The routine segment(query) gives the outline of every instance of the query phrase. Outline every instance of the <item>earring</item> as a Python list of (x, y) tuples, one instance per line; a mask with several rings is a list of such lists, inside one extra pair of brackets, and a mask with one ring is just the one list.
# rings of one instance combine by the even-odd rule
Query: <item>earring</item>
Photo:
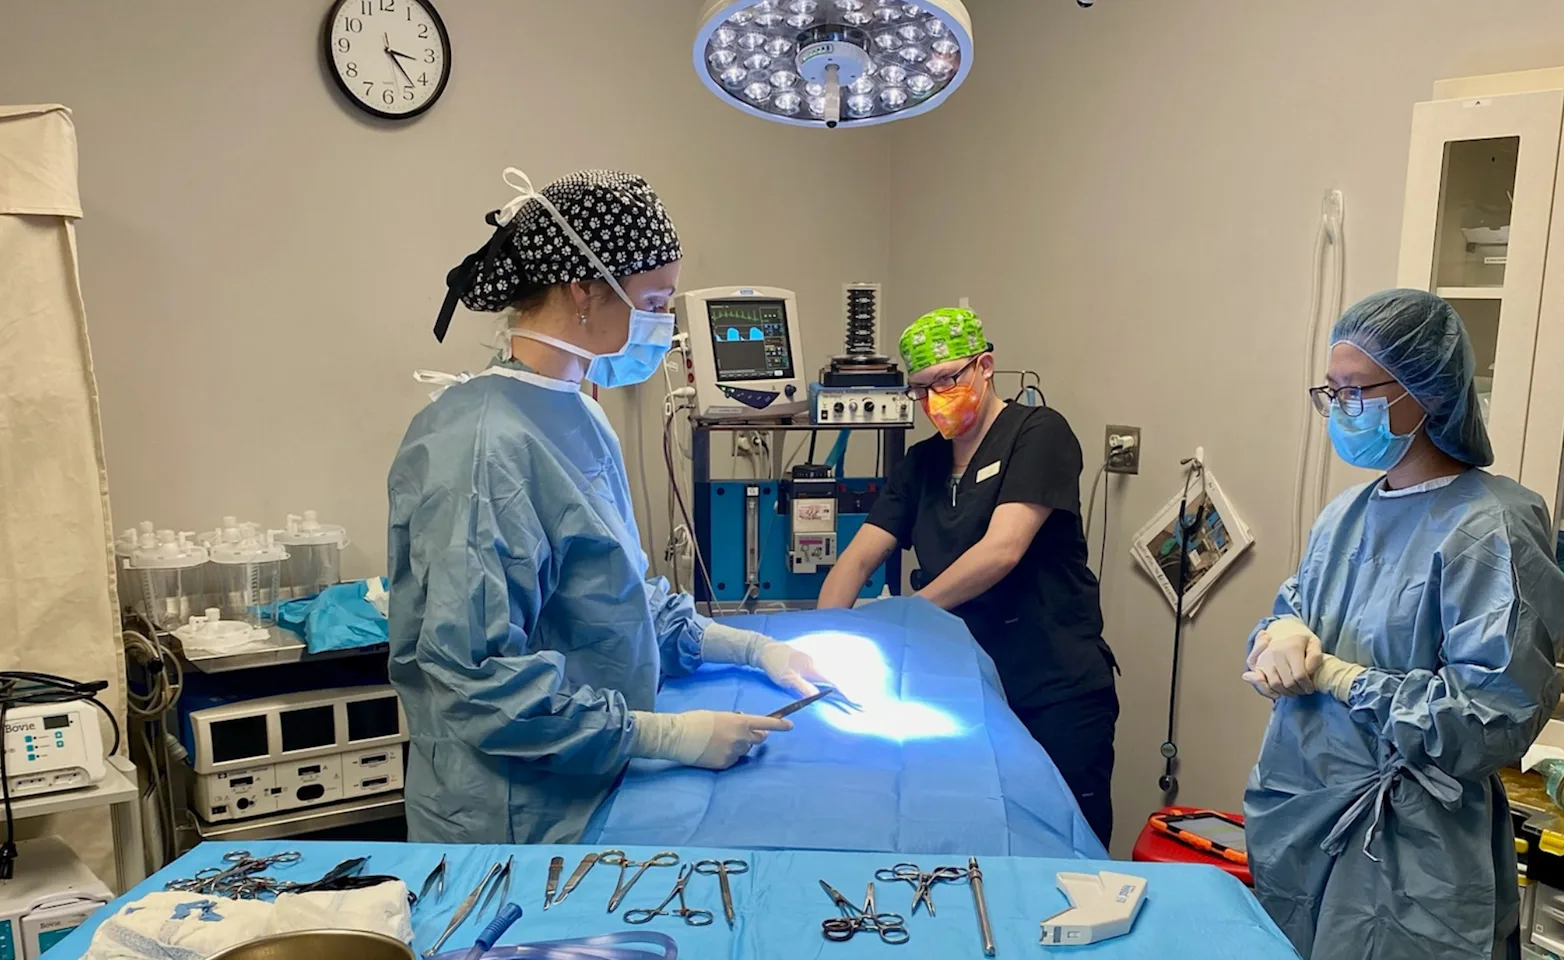
[(587, 322), (587, 316), (583, 313), (578, 314), (578, 322), (583, 325)]

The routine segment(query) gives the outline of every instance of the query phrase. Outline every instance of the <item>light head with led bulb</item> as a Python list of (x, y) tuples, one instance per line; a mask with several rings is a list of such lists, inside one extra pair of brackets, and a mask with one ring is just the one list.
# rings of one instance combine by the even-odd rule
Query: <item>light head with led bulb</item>
[(701, 16), (693, 48), (694, 66), (705, 85), (723, 101), (763, 119), (805, 127), (869, 126), (913, 116), (936, 107), (965, 81), (973, 62), (971, 18), (959, 0), (712, 0)]

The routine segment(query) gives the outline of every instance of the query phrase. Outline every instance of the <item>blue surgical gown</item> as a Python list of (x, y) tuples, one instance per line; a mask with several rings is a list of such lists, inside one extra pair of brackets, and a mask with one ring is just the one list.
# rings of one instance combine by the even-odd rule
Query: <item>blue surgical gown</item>
[(534, 374), (521, 370), (532, 382), (501, 375), (481, 376), (451, 388), (413, 419), (389, 474), (389, 674), (407, 713), (411, 740), (405, 791), (409, 840), (445, 843), (574, 842), (626, 764), (633, 734), (630, 710), (652, 711), (661, 674), (684, 674), (699, 665), (700, 636), (706, 624), (687, 595), (671, 593), (664, 579), (648, 579), (619, 442), (596, 402), (578, 391), (550, 389)]
[(1496, 771), (1518, 760), (1548, 719), (1561, 694), (1556, 661), (1564, 625), (1564, 576), (1552, 557), (1550, 527), (1543, 500), (1511, 481), (1471, 469), (1444, 486), (1405, 496), (1386, 496), (1379, 483), (1348, 490), (1320, 514), (1298, 573), (1284, 584), (1264, 628), (1280, 616), (1297, 616), (1319, 636), (1324, 651), (1369, 669), (1353, 683), (1346, 705), (1325, 693), (1277, 700), (1245, 796), (1249, 856), (1260, 901), (1305, 956), (1318, 960), (1491, 958), (1495, 943), (1513, 932), (1519, 903), (1510, 811)]

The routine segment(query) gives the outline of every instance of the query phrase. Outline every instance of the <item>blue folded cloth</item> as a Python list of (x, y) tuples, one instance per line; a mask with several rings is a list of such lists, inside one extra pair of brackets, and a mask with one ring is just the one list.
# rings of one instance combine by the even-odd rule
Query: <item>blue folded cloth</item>
[(368, 581), (358, 581), (330, 586), (316, 597), (289, 601), (279, 605), (278, 625), (303, 636), (308, 652), (312, 653), (368, 647), (388, 643), (387, 619), (368, 598), (371, 583), (379, 594), (385, 591), (384, 577)]

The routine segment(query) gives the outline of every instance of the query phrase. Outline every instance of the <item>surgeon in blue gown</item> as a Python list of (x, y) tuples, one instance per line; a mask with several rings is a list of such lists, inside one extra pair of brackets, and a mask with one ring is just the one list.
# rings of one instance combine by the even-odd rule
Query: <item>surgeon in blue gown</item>
[(1511, 481), (1481, 470), (1494, 460), (1474, 386), (1474, 354), (1462, 321), (1450, 305), (1425, 291), (1393, 290), (1371, 296), (1347, 310), (1333, 329), (1327, 385), (1312, 390), (1339, 457), (1383, 475), (1338, 497), (1318, 518), (1297, 574), (1287, 581), (1251, 639), (1245, 679), (1276, 702), (1245, 797), (1249, 854), (1259, 899), (1306, 958), (1331, 960), (1519, 957), (1516, 864), (1509, 808), (1497, 771), (1520, 758), (1549, 717), (1561, 694), (1556, 661), (1564, 628), (1564, 575), (1554, 561), (1550, 520), (1542, 498)]
[(619, 441), (598, 404), (581, 390), (582, 378), (605, 389), (641, 383), (660, 368), (673, 334), (671, 306), (683, 252), (661, 201), (643, 179), (609, 171), (582, 171), (538, 191), (514, 168), (505, 174), (518, 196), (488, 218), (495, 231), (489, 242), (451, 272), (436, 334), (442, 340), (458, 301), (475, 310), (504, 312), (509, 330), (502, 358), (476, 376), (424, 376), (448, 385), (411, 423), (389, 474), (390, 676), (408, 715), (411, 743), (405, 790), (409, 840), (447, 843), (574, 842), (632, 756), (722, 770), (773, 733), (792, 728), (786, 720), (709, 711), (664, 714), (653, 711), (660, 678), (690, 672), (704, 661), (756, 667), (793, 694), (810, 695), (818, 677), (810, 657), (760, 634), (712, 623), (660, 578), (648, 578)]

